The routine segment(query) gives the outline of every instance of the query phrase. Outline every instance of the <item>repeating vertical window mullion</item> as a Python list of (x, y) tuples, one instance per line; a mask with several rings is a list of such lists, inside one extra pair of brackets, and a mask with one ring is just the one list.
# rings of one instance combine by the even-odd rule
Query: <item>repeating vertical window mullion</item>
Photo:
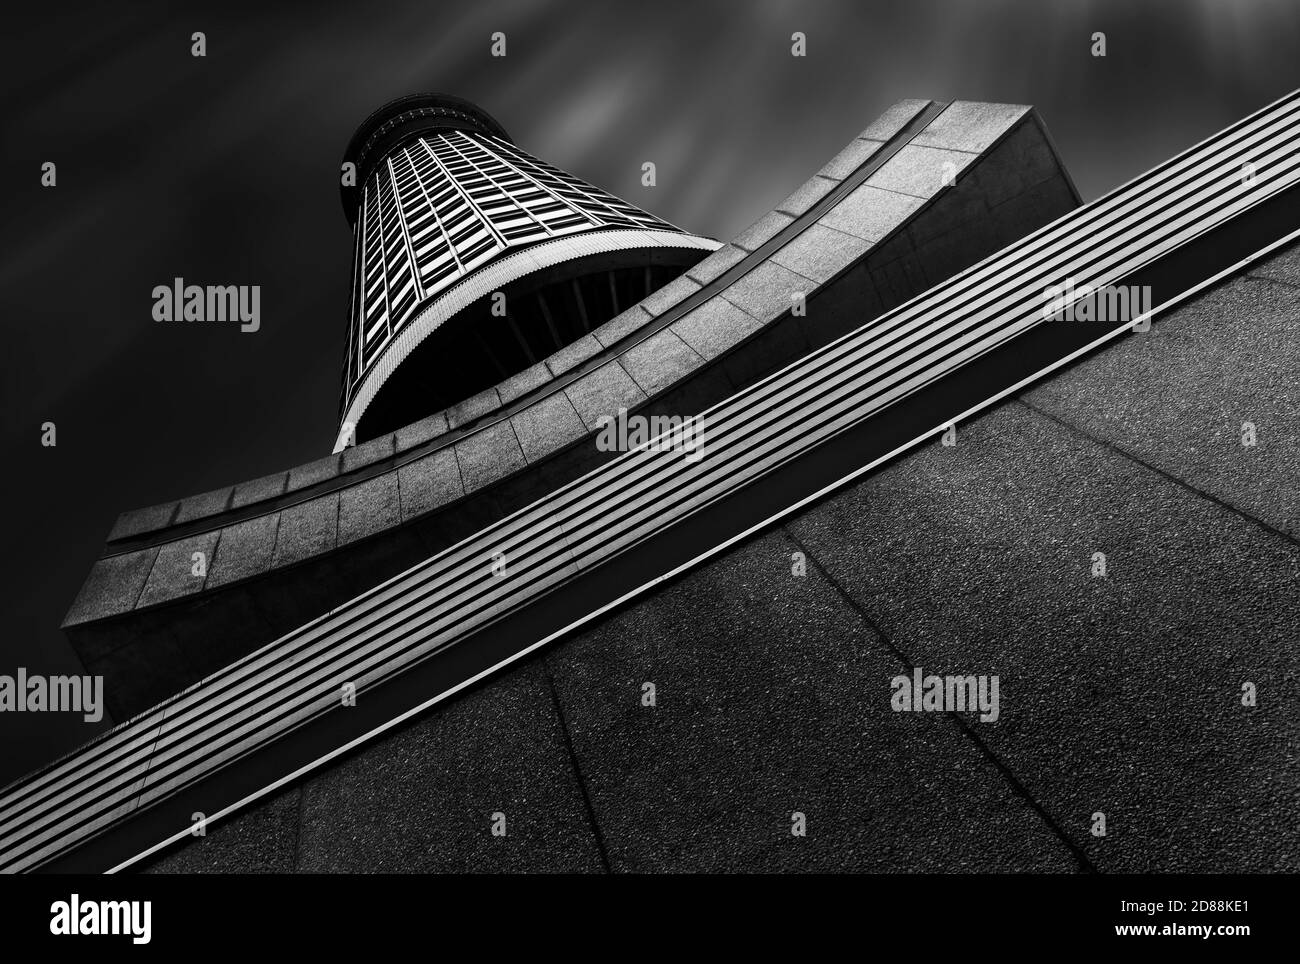
[[(426, 203), (432, 212), (445, 243), (450, 250), (459, 272), (463, 273), (465, 269), (455, 245), (452, 243), (449, 232), (445, 228), (441, 215), (432, 199), (430, 198), (421, 173), (415, 165), (408, 149), (406, 153), (408, 163), (411, 165), (417, 183)], [(423, 138), (419, 141), (423, 145)]]
[(417, 302), (424, 299), (424, 291), (417, 267), (414, 249), (409, 232), (406, 213), (402, 206), (402, 195), (397, 183), (392, 158), (387, 158), (385, 164), (393, 192), (394, 204), (402, 236), (404, 240)]
[[(555, 232), (545, 220), (518, 202), (513, 193), (469, 158), (449, 139), (449, 144), (466, 162), (470, 164), (519, 210), (530, 220), (538, 225), (551, 237), (555, 237)], [(487, 149), (487, 145), (474, 139), (474, 144), (494, 158), (522, 176), (548, 195), (561, 201), (554, 193), (529, 176), (515, 164), (507, 161), (499, 155)], [(594, 219), (588, 218), (594, 223)]]
[[(621, 213), (602, 199), (591, 193), (576, 179), (567, 179), (548, 171), (546, 172), (560, 180), (570, 189), (588, 199), (594, 208), (603, 209), (614, 219), (625, 221), (633, 219)], [(596, 218), (572, 202), (557, 195), (553, 191), (546, 189), (548, 193), (560, 200), (569, 208), (578, 211), (596, 224)], [(521, 159), (533, 163), (541, 170), (546, 169), (539, 161), (513, 145), (511, 150)], [(518, 163), (512, 165), (526, 177), (542, 186)], [(496, 138), (492, 138), (494, 146), (498, 143), (505, 144)]]
[[(471, 198), (458, 181), (448, 170), (446, 165), (436, 154), (425, 139), (421, 139), (419, 142), (460, 196), (468, 208), (470, 215), (482, 223), (495, 239), (502, 250), (510, 246), (504, 237), (481, 211), (475, 201)], [(444, 144), (446, 139), (442, 137)]]

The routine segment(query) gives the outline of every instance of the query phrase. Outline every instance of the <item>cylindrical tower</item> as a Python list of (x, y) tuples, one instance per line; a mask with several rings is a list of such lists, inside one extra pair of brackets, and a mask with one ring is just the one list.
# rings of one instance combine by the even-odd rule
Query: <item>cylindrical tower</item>
[(350, 316), (341, 392), (338, 448), (389, 432), (484, 390), (542, 360), (646, 296), (718, 247), (717, 241), (691, 235), (519, 149), (493, 117), (468, 101), (442, 94), (416, 94), (385, 104), (362, 123), (347, 146), (342, 201), (356, 238)]

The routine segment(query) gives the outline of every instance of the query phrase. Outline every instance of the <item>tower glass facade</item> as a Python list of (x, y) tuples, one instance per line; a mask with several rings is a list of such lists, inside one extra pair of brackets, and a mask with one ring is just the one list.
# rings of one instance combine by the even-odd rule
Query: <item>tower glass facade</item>
[[(355, 260), (340, 410), (340, 445), (421, 417), (536, 363), (693, 264), (718, 245), (694, 236), (519, 149), (494, 122), (443, 128), (439, 112), (399, 105), (386, 119), (383, 109), (365, 123), (354, 143), (372, 127), (359, 190), (344, 200), (355, 205)], [(484, 300), (501, 291), (510, 294), (502, 310), (494, 314)], [(395, 125), (399, 132), (376, 148), (376, 137)], [(435, 333), (438, 341), (416, 352)], [(528, 257), (510, 257), (529, 249)]]

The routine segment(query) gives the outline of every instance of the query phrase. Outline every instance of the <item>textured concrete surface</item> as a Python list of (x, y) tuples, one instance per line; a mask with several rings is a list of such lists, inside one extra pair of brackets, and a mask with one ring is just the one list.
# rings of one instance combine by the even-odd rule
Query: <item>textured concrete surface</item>
[(273, 559), (273, 565), (283, 566), (331, 549), (337, 544), (337, 532), (339, 493), (333, 493), (324, 497), (288, 507), (281, 512), (278, 534)]
[(955, 101), (913, 140), (918, 145), (976, 153), (983, 151), (1003, 132), (1031, 110), (1028, 106), (978, 102)]
[[(206, 577), (206, 570), (212, 563), (219, 533), (210, 532), (165, 545), (160, 548), (137, 605), (144, 606), (154, 605), (202, 590)], [(203, 575), (194, 575), (194, 553), (203, 553)]]
[(864, 183), (860, 185), (847, 195), (841, 203), (821, 218), (821, 223), (828, 227), (850, 234), (867, 241), (879, 241), (924, 203), (918, 198), (908, 195), (902, 195)]
[(1251, 267), (1247, 273), (1253, 277), (1262, 277), (1300, 287), (1300, 245), (1293, 244)]
[(271, 565), (279, 523), (279, 513), (259, 517), (227, 527), (221, 531), (214, 558), (209, 571), (205, 588), (214, 588), (253, 576), (267, 569)]
[(929, 101), (921, 99), (906, 99), (896, 103), (889, 108), (858, 135), (859, 139), (882, 141), (887, 141), (900, 131), (929, 105)]
[(187, 498), (181, 502), (173, 522), (178, 523), (186, 522), (198, 518), (219, 513), (226, 509), (230, 502), (233, 492), (233, 486), (227, 486), (220, 489)]
[(286, 488), (286, 492), (292, 492), (335, 477), (339, 474), (340, 457), (335, 453), (310, 463), (290, 469)]
[[(1156, 334), (1125, 339), (958, 429), (955, 447), (930, 443), (630, 604), (529, 662), (304, 784), (297, 869), (522, 869), (703, 870), (1300, 871), (1295, 641), (1300, 634), (1300, 544), (1282, 525), (1294, 464), (1280, 455), (1215, 447), (1220, 425), (1252, 391), (1269, 440), (1294, 430), (1294, 344), (1300, 332), (1300, 292), (1263, 274), (1289, 271), (1294, 249), (1156, 322)], [(171, 855), (159, 869), (279, 866), (287, 834), (271, 805)], [(972, 713), (892, 711), (891, 679), (913, 671), (999, 677), (999, 719), (983, 723)], [(483, 811), (520, 809), (527, 830), (514, 851), (496, 849), (484, 830)], [(795, 811), (807, 817), (807, 837), (790, 834)], [(1243, 683), (1257, 687), (1256, 706), (1242, 705)], [(1106, 836), (1092, 834), (1095, 813), (1106, 814)], [(654, 706), (644, 705), (645, 683), (654, 683)], [(265, 832), (265, 851), (248, 843)]]
[[(890, 712), (888, 680), (903, 670), (879, 638), (820, 574), (792, 575), (793, 542), (775, 532), (732, 552), (582, 635), (547, 657), (571, 732), (575, 754), (615, 871), (811, 871), (1072, 870), (1077, 866), (1070, 853), (951, 718), (897, 715)], [(791, 833), (795, 811), (807, 817), (807, 837)], [(654, 685), (655, 706), (643, 705), (646, 682)]]
[(343, 490), (339, 496), (338, 545), (346, 544), (399, 524), (401, 520), (398, 490), (398, 472), (389, 472)]
[(593, 335), (587, 334), (566, 346), (555, 353), (546, 360), (545, 365), (550, 372), (557, 377), (564, 374), (588, 359), (600, 353), (602, 346)]
[(596, 369), (566, 387), (565, 393), (589, 431), (595, 431), (600, 416), (616, 413), (620, 407), (632, 408), (644, 400), (646, 395), (627, 372), (620, 365), (609, 365)]
[(160, 505), (121, 512), (108, 536), (110, 541), (124, 538), (170, 525), (179, 504), (175, 501)]
[(753, 251), (774, 237), (790, 224), (794, 220), (791, 216), (779, 211), (773, 211), (760, 218), (735, 237), (732, 243), (747, 251)]
[(395, 434), (395, 443), (396, 451), (400, 453), (446, 433), (449, 429), (445, 412), (438, 412), (433, 415), (398, 430)]
[[(687, 275), (682, 275), (653, 292), (640, 303), (640, 307), (652, 316), (656, 317), (676, 304), (684, 298), (698, 290), (701, 286)], [(608, 344), (602, 337), (602, 342)]]
[(501, 383), (497, 387), (502, 404), (508, 404), (523, 395), (547, 383), (551, 378), (552, 374), (545, 362), (538, 362)]
[(456, 443), (455, 450), (461, 468), (462, 478), (466, 492), (471, 492), (501, 478), (522, 467), (526, 463), (510, 420), (498, 422)]
[(820, 284), (826, 283), (837, 273), (863, 256), (870, 249), (870, 243), (862, 239), (820, 224), (813, 224), (773, 256), (773, 262)]
[(889, 191), (921, 198), (929, 198), (957, 177), (978, 158), (978, 154), (908, 144), (902, 148), (867, 179), (866, 184)]
[(607, 348), (645, 326), (653, 317), (639, 304), (622, 312), (600, 326), (592, 334), (603, 348)]
[(347, 473), (389, 457), (395, 453), (395, 434), (389, 434), (358, 444), (350, 445), (341, 451), (341, 472)]
[[(851, 142), (817, 173), (820, 178), (835, 180), (841, 180), (849, 175), (879, 151), (884, 145), (884, 141), (858, 138)], [(783, 205), (780, 210), (786, 210)]]
[(687, 271), (687, 276), (703, 285), (713, 280), (745, 258), (747, 252), (733, 244), (725, 244)]
[(453, 448), (438, 450), (423, 458), (402, 466), (399, 471), (399, 483), (401, 507), (404, 520), (421, 514), (453, 500), (463, 494), (460, 472)]
[(739, 308), (722, 298), (715, 298), (686, 314), (671, 325), (670, 330), (702, 358), (711, 359), (742, 340), (760, 327), (759, 323)]
[(450, 428), (455, 429), (460, 428), (491, 412), (500, 407), (501, 399), (495, 386), (479, 393), (447, 409), (447, 417)]
[(837, 182), (833, 179), (819, 175), (815, 175), (795, 190), (783, 201), (775, 209), (796, 217), (803, 214), (832, 189)]
[[(1300, 611), (1289, 602), (1300, 588), (1300, 551), (1295, 544), (1115, 452), (1013, 402), (959, 431), (956, 447), (931, 446), (804, 514), (788, 528), (911, 664), (936, 673), (999, 675), (1002, 713), (996, 724), (972, 724), (982, 739), (1097, 868), (1115, 871), (1291, 870), (1300, 868), (1300, 828), (1292, 818), (1300, 801), (1300, 777), (1293, 751), (1296, 733), (1294, 640), (1300, 631)], [(1259, 686), (1259, 706), (1241, 705), (1242, 683)], [(1095, 812), (1106, 813), (1107, 837), (1089, 833)], [(1091, 575), (1095, 552), (1106, 553), (1106, 576)]]
[(620, 363), (646, 395), (652, 395), (686, 376), (701, 364), (701, 356), (690, 348), (670, 327), (661, 331), (633, 347), (621, 357)]
[(295, 871), (299, 830), (300, 788), (294, 787), (256, 805), (236, 819), (203, 824), (203, 835), (186, 841), (140, 867), (141, 873), (287, 873)]
[(511, 420), (525, 459), (531, 463), (539, 461), (559, 448), (587, 434), (584, 424), (563, 391), (549, 396), (536, 406), (532, 406), (516, 415)]
[[(477, 690), (417, 720), (251, 810), (209, 827), (204, 838), (185, 841), (141, 869), (157, 873), (227, 872), (586, 872), (603, 870), (605, 863), (573, 765), (564, 724), (559, 716), (544, 666), (536, 659), (495, 679), (491, 687)], [(493, 835), (494, 814), (503, 814), (505, 835)]]
[(796, 292), (808, 298), (816, 287), (816, 282), (773, 261), (767, 261), (746, 274), (724, 290), (721, 296), (760, 323), (768, 323), (791, 310)]
[(241, 483), (234, 488), (231, 505), (235, 508), (278, 496), (285, 491), (288, 475), (287, 471), (283, 471), (257, 479)]
[(103, 618), (129, 610), (133, 607), (148, 577), (159, 550), (157, 547), (109, 557), (96, 561), (65, 619), (66, 623), (79, 623)]
[[(1030, 404), (1295, 537), (1300, 535), (1300, 337), (1295, 320), (1300, 314), (1300, 288), (1263, 277), (1238, 277), (1154, 323), (1149, 332), (1132, 334), (1123, 350), (1102, 352), (1026, 396)], [(1243, 425), (1254, 425), (1255, 445), (1243, 445)]]

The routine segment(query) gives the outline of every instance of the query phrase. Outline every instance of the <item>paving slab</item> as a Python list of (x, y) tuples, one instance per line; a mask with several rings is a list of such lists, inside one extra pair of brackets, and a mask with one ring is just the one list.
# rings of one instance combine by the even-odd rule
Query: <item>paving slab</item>
[[(930, 673), (1000, 677), (1000, 715), (996, 722), (969, 724), (1096, 868), (1116, 872), (1294, 871), (1300, 868), (1300, 774), (1293, 748), (1296, 734), (1294, 641), (1300, 634), (1300, 547), (1014, 401), (957, 430), (956, 446), (930, 445), (802, 514), (787, 527), (910, 663)], [(1243, 682), (1253, 682), (1262, 696), (1255, 707), (1241, 705)], [(1105, 813), (1107, 836), (1093, 836), (1093, 814)], [(1104, 553), (1105, 576), (1093, 576), (1097, 552)]]
[[(604, 869), (546, 678), (535, 661), (496, 678), (490, 687), (477, 689), (445, 704), (308, 781), (304, 788), (298, 870), (305, 872), (590, 872)], [(493, 836), (493, 814), (503, 814), (505, 836)]]
[[(153, 605), (201, 591), (206, 579), (206, 569), (212, 565), (219, 532), (208, 532), (161, 546), (147, 582), (136, 604), (137, 608)], [(193, 575), (194, 553), (204, 553), (204, 576)]]
[[(1295, 537), (1300, 537), (1300, 288), (1247, 276), (1233, 279), (1153, 322), (1149, 332), (1134, 334), (1026, 394), (1029, 403), (1113, 444)], [(1255, 446), (1242, 445), (1244, 424), (1254, 425)]]
[(659, 332), (625, 352), (618, 361), (646, 395), (652, 395), (674, 383), (701, 365), (702, 358), (669, 328)]
[(594, 431), (601, 416), (615, 414), (619, 408), (632, 409), (646, 399), (646, 394), (619, 364), (605, 364), (565, 387), (565, 393), (588, 430)]
[[(1073, 871), (1079, 864), (950, 718), (894, 713), (889, 708), (888, 681), (902, 670), (879, 639), (814, 568), (805, 576), (792, 575), (794, 544), (777, 532), (734, 549), (546, 655), (590, 799), (616, 872), (898, 871)], [(807, 836), (792, 834), (796, 812), (806, 817)], [(645, 706), (646, 684), (654, 684), (654, 706)]]

